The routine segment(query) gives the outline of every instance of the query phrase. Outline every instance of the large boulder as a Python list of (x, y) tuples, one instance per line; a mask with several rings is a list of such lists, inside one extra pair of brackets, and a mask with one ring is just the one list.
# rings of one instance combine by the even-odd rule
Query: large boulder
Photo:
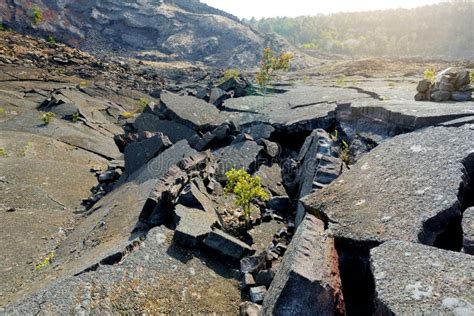
[(308, 211), (328, 219), (329, 228), (334, 232), (335, 236), (360, 241), (371, 241), (382, 242), (390, 240), (405, 240), (432, 245), (436, 242), (437, 237), (445, 231), (450, 223), (459, 221), (461, 217), (461, 203), (468, 196), (464, 196), (468, 187), (469, 175), (474, 167), (474, 130), (467, 125), (459, 128), (451, 128), (437, 127), (399, 136), (384, 142), (361, 159), (347, 172), (329, 186), (306, 197), (303, 201)]
[(263, 315), (325, 315), (344, 314), (345, 309), (338, 266), (338, 257), (334, 245), (334, 239), (324, 232), (324, 223), (309, 213), (304, 219), (292, 240), (267, 293), (263, 302)]
[(216, 127), (224, 122), (225, 118), (215, 106), (197, 98), (190, 96), (182, 96), (170, 93), (165, 93), (161, 95), (161, 103), (159, 109), (159, 111), (169, 118), (187, 126), (193, 129), (203, 129), (207, 127)]
[(130, 174), (139, 169), (143, 165), (153, 158), (161, 152), (172, 145), (168, 137), (160, 133), (148, 139), (137, 142), (132, 143), (126, 147), (124, 151), (125, 165), (125, 171)]
[(389, 241), (371, 250), (371, 268), (374, 276), (376, 297), (375, 296), (376, 314), (383, 315), (424, 315), (429, 314), (452, 315), (474, 315), (474, 284), (472, 276), (474, 269), (474, 261), (471, 255), (437, 249), (435, 248), (403, 241)]
[(196, 135), (195, 131), (191, 128), (175, 121), (161, 119), (156, 115), (148, 113), (143, 113), (139, 116), (138, 116), (133, 124), (139, 133), (146, 132), (158, 132), (162, 133), (168, 137), (173, 143), (175, 143), (181, 140), (188, 140)]

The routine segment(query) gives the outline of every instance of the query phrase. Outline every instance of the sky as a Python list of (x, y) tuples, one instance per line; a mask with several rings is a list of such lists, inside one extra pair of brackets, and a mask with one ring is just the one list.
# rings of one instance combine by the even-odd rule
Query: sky
[(305, 15), (315, 15), (319, 13), (328, 14), (343, 11), (361, 11), (376, 10), (402, 7), (409, 8), (441, 2), (440, 0), (200, 0), (202, 2), (242, 18), (250, 19), (252, 17), (258, 18), (267, 17), (286, 16), (291, 17)]

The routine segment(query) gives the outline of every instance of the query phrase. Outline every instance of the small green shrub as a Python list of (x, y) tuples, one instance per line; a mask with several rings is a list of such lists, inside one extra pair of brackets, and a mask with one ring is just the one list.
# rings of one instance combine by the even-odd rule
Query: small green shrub
[(148, 99), (144, 98), (140, 98), (138, 102), (138, 107), (136, 112), (138, 113), (142, 113), (145, 109), (147, 105), (148, 106), (150, 102)]
[(43, 114), (40, 117), (41, 120), (43, 121), (44, 125), (48, 125), (52, 120), (55, 116), (55, 114), (51, 112), (47, 112)]
[(1, 116), (5, 115), (6, 111), (3, 107), (0, 107), (0, 116)]
[(124, 119), (129, 119), (134, 117), (135, 113), (136, 112), (132, 112), (126, 111), (124, 112), (123, 112), (119, 115)]
[(434, 69), (426, 69), (424, 72), (424, 79), (428, 80), (432, 82), (434, 82), (436, 78), (436, 73)]
[(32, 18), (32, 22), (33, 26), (37, 26), (42, 20), (43, 17), (42, 12), (40, 8), (36, 6), (33, 6), (31, 10)]
[(0, 147), (0, 158), (3, 158), (7, 156), (6, 151), (5, 149)]
[(80, 113), (78, 112), (77, 112), (73, 114), (72, 117), (72, 121), (73, 123), (77, 123), (78, 122), (80, 117)]
[(340, 76), (342, 77), (337, 78), (335, 83), (336, 85), (341, 87), (346, 85), (346, 76), (344, 75)]
[(3, 24), (0, 23), (0, 32), (3, 32), (5, 29), (3, 25)]
[(38, 271), (50, 265), (54, 259), (55, 255), (55, 252), (53, 251), (46, 256), (44, 260), (35, 266), (35, 271)]
[(47, 40), (48, 43), (55, 44), (56, 42), (55, 38), (53, 36), (49, 35), (46, 40)]
[(232, 169), (226, 173), (227, 181), (225, 189), (225, 193), (234, 193), (236, 196), (236, 204), (242, 208), (244, 217), (247, 219), (250, 217), (251, 207), (251, 203), (254, 199), (258, 199), (262, 201), (265, 201), (269, 199), (267, 192), (262, 187), (260, 178), (257, 176), (253, 177), (243, 169), (235, 170), (237, 169)]
[(273, 51), (269, 48), (264, 48), (262, 59), (260, 65), (260, 69), (256, 76), (257, 82), (262, 89), (265, 95), (267, 87), (271, 83), (274, 76), (277, 71), (288, 71), (290, 67), (291, 60), (293, 59), (293, 55), (287, 52), (283, 52), (277, 57)]
[(224, 74), (221, 80), (221, 82), (224, 82), (232, 78), (237, 79), (240, 77), (240, 71), (237, 69), (227, 69)]

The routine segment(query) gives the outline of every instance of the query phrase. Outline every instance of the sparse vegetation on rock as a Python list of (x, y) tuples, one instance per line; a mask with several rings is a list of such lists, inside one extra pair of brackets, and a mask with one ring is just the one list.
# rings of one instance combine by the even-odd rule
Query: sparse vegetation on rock
[(31, 12), (32, 24), (33, 26), (37, 26), (42, 20), (43, 19), (43, 15), (41, 10), (38, 6), (34, 6), (31, 8)]
[(225, 193), (231, 193), (235, 194), (236, 198), (235, 203), (243, 208), (243, 214), (247, 220), (250, 216), (251, 208), (251, 204), (253, 200), (258, 200), (265, 201), (269, 199), (268, 193), (266, 193), (261, 184), (260, 178), (257, 176), (252, 177), (250, 174), (243, 169), (235, 170), (237, 169), (232, 169), (226, 173), (227, 183), (225, 189)]
[(56, 115), (52, 112), (46, 112), (41, 115), (40, 118), (44, 125), (46, 125), (50, 124), (53, 119), (55, 116)]
[(276, 53), (269, 48), (264, 48), (262, 58), (260, 64), (260, 69), (256, 76), (256, 80), (258, 84), (265, 94), (268, 87), (271, 83), (273, 79), (278, 71), (288, 71), (290, 67), (290, 63), (294, 56), (291, 53), (285, 52), (280, 53), (280, 55), (276, 56)]

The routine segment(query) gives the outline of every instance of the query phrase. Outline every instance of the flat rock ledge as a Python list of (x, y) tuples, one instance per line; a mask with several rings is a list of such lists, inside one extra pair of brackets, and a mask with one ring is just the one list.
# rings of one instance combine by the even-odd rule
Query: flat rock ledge
[(336, 237), (362, 241), (382, 242), (392, 240), (404, 240), (433, 245), (440, 234), (445, 231), (448, 223), (461, 219), (463, 199), (467, 198), (470, 178), (474, 164), (474, 129), (467, 125), (459, 128), (436, 127), (398, 136), (383, 143), (359, 160), (357, 164), (326, 188), (309, 195), (302, 199), (307, 211), (327, 219), (329, 227)]
[(374, 276), (376, 293), (376, 314), (381, 315), (474, 315), (474, 280), (472, 274), (474, 270), (474, 261), (472, 256), (466, 254), (442, 250), (427, 246), (403, 241), (389, 241), (371, 250), (371, 268)]

